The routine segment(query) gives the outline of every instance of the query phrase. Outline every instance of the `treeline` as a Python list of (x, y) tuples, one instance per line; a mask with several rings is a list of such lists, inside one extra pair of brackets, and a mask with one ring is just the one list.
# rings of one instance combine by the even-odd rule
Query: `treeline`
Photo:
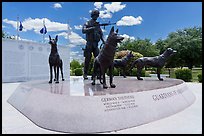
[[(145, 57), (157, 56), (161, 54), (168, 48), (172, 48), (178, 51), (177, 52), (177, 53), (168, 60), (166, 66), (168, 68), (183, 67), (187, 67), (192, 70), (193, 66), (200, 67), (202, 64), (202, 28), (200, 27), (194, 27), (192, 28), (186, 28), (169, 33), (166, 39), (159, 39), (155, 42), (157, 43), (152, 43), (150, 39), (142, 39), (138, 38), (134, 40), (127, 40), (120, 44), (118, 50), (119, 51), (127, 50), (139, 53), (140, 54)], [(83, 66), (83, 63), (81, 64), (75, 60), (74, 59), (72, 63), (71, 61), (71, 69), (74, 76), (74, 72), (76, 68), (76, 67), (82, 70)], [(92, 68), (93, 62), (93, 56), (90, 63), (90, 68)], [(91, 75), (92, 71), (92, 69), (90, 69), (88, 73)], [(119, 56), (115, 56), (116, 59)], [(78, 73), (82, 74), (80, 73), (82, 72), (77, 72)]]
[(200, 67), (202, 64), (202, 28), (200, 27), (194, 27), (192, 28), (187, 28), (179, 30), (175, 32), (169, 33), (166, 39), (158, 39), (155, 44), (152, 43), (150, 39), (144, 39), (128, 40), (122, 43), (120, 47), (119, 48), (120, 52), (122, 50), (130, 50), (141, 53), (143, 56), (147, 57), (152, 56), (156, 56), (161, 54), (169, 47), (174, 49), (178, 51), (177, 52), (176, 54), (170, 58), (166, 65), (166, 67), (187, 67), (190, 69), (192, 69), (194, 65)]

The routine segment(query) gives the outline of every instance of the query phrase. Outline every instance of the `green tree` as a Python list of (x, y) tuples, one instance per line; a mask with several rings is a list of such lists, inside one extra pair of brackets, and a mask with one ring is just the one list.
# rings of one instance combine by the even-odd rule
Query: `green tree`
[[(179, 30), (178, 30), (175, 32), (170, 33), (165, 41), (159, 40), (156, 43), (156, 47), (160, 49), (160, 52), (164, 51), (166, 48), (170, 47), (178, 51), (177, 52), (174, 56), (172, 56), (168, 62), (167, 66), (172, 67), (178, 67), (188, 66), (189, 69), (193, 69), (191, 68), (195, 65), (201, 65), (202, 63), (202, 28), (200, 27), (195, 27), (191, 28), (187, 28)], [(164, 45), (162, 48), (162, 44)]]
[(133, 40), (128, 40), (124, 42), (120, 45), (118, 50), (120, 51), (123, 50), (131, 50), (135, 52), (137, 52), (141, 54), (146, 57), (155, 56), (157, 56), (159, 54), (159, 50), (152, 44), (150, 39), (143, 39), (145, 40), (137, 38), (136, 40), (132, 41)]
[(155, 44), (155, 48), (159, 50), (159, 54), (162, 54), (167, 48), (167, 44), (165, 40), (159, 39), (158, 39)]
[(82, 68), (82, 67), (78, 61), (74, 59), (73, 59), (70, 64), (70, 67), (73, 72), (76, 68)]

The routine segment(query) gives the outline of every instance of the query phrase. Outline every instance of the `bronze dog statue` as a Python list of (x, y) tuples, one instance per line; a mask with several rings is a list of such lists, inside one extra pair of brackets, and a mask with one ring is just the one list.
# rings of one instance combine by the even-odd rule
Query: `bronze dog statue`
[(123, 77), (126, 78), (126, 69), (127, 65), (131, 58), (135, 57), (134, 56), (132, 53), (132, 51), (128, 53), (124, 58), (120, 59), (114, 59), (114, 67), (117, 68), (121, 68), (122, 69)]
[(174, 50), (170, 48), (168, 48), (164, 53), (158, 56), (152, 57), (143, 57), (139, 58), (132, 63), (131, 70), (136, 64), (137, 70), (137, 79), (140, 80), (144, 80), (139, 76), (141, 76), (141, 72), (142, 70), (145, 66), (156, 67), (157, 69), (157, 76), (159, 80), (163, 80), (164, 79), (160, 77), (160, 73), (161, 69), (165, 64), (166, 60), (171, 56), (176, 53), (176, 50)]
[[(51, 39), (51, 37), (49, 34), (49, 43), (51, 46), (51, 52), (49, 56), (49, 60), (50, 72), (50, 79), (49, 83), (52, 83), (52, 66), (54, 69), (55, 76), (54, 81), (56, 81), (56, 83), (59, 83), (59, 69), (60, 67), (62, 77), (62, 81), (64, 81), (63, 74), (63, 66), (62, 68), (63, 64), (62, 59), (60, 57), (58, 53), (57, 44), (58, 39), (58, 35), (54, 38), (56, 39)], [(56, 67), (57, 69), (57, 74), (56, 71)]]
[[(101, 50), (98, 56), (94, 59), (93, 75), (93, 80), (92, 85), (95, 85), (95, 82), (98, 69), (100, 74), (99, 79), (100, 77), (100, 82), (103, 83), (103, 88), (105, 89), (109, 87), (106, 85), (106, 81), (105, 74), (108, 68), (109, 70), (110, 82), (110, 86), (111, 88), (115, 88), (117, 86), (113, 84), (113, 70), (114, 66), (113, 62), (115, 53), (116, 51), (117, 43), (120, 43), (124, 38), (118, 35), (118, 28), (115, 33), (114, 31), (114, 27), (112, 27), (110, 31), (109, 35), (105, 44)], [(103, 82), (101, 82), (101, 75), (103, 75)]]

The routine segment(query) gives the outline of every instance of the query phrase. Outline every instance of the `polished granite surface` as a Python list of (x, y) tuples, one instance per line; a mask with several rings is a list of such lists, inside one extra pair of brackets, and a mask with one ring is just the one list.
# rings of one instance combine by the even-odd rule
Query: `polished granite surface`
[[(167, 78), (164, 79), (164, 81), (160, 81), (156, 78), (145, 77), (143, 81), (139, 81), (134, 77), (122, 78), (124, 77), (114, 77), (114, 83), (116, 84), (116, 88), (103, 89), (101, 84), (97, 81), (95, 86), (91, 85), (91, 80), (85, 80), (81, 77), (71, 77), (71, 80), (62, 81), (58, 84), (53, 83), (51, 84), (44, 80), (38, 80), (21, 83), (7, 101), (9, 103), (24, 115), (31, 121), (38, 126), (46, 129), (60, 132), (77, 133), (88, 133), (107, 132), (114, 131), (137, 126), (161, 119), (177, 113), (182, 110), (190, 106), (195, 101), (195, 97), (182, 80)], [(107, 76), (107, 84), (109, 79)]]
[[(128, 93), (146, 91), (150, 91), (156, 89), (164, 88), (180, 84), (184, 83), (183, 82), (182, 80), (169, 78), (164, 78), (164, 81), (160, 81), (156, 78), (151, 77), (145, 77), (144, 80), (138, 80), (134, 77), (129, 77), (125, 78), (121, 77), (114, 77), (114, 84), (116, 84), (116, 88), (113, 88), (103, 89), (102, 85), (99, 82), (99, 80), (96, 81), (96, 85), (93, 86), (91, 83), (92, 81), (89, 76), (89, 80), (82, 80), (84, 79), (80, 76), (81, 77), (71, 77), (70, 80), (60, 81), (59, 84), (54, 84), (56, 83), (49, 84), (48, 81), (43, 80), (39, 80), (22, 83), (21, 86), (26, 88), (28, 89), (32, 89), (34, 88), (39, 89), (43, 91), (47, 91), (51, 93), (62, 95), (77, 96), (91, 96), (106, 95), (117, 94)], [(107, 77), (106, 81), (108, 86), (110, 86), (109, 83), (109, 77)]]
[[(195, 103), (191, 106), (180, 112), (172, 116), (142, 125), (135, 127), (116, 131), (101, 133), (104, 134), (177, 134), (202, 134), (202, 83), (188, 82), (186, 84), (191, 91), (195, 94), (196, 98), (196, 99)], [(63, 133), (57, 132), (41, 128), (36, 125), (27, 118), (7, 102), (8, 98), (14, 93), (16, 89), (21, 83), (2, 83), (2, 133), (5, 134), (65, 134)]]

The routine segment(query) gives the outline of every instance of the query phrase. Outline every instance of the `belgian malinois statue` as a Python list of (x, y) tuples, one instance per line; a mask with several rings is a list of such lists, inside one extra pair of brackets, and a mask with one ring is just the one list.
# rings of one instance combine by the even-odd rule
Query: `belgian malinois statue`
[(164, 53), (158, 56), (152, 57), (143, 57), (139, 58), (132, 63), (131, 70), (136, 64), (137, 70), (137, 79), (140, 80), (144, 80), (139, 76), (141, 76), (141, 72), (144, 67), (146, 66), (151, 67), (156, 67), (157, 69), (157, 75), (158, 79), (162, 81), (164, 79), (160, 77), (160, 73), (161, 69), (165, 64), (166, 60), (171, 56), (177, 52), (178, 51), (171, 49), (173, 48), (168, 48)]
[[(115, 53), (116, 51), (117, 43), (121, 43), (124, 38), (118, 35), (118, 28), (114, 33), (114, 27), (112, 27), (110, 31), (109, 35), (105, 43), (105, 44), (101, 50), (98, 56), (94, 59), (93, 76), (93, 80), (92, 85), (95, 85), (96, 75), (97, 75), (97, 71), (99, 71), (99, 75), (100, 81), (103, 85), (104, 90), (105, 89), (109, 87), (106, 85), (106, 81), (105, 74), (107, 70), (108, 69), (109, 69), (110, 85), (111, 88), (115, 88), (116, 86), (117, 85), (113, 84), (113, 70), (114, 66), (113, 62)], [(103, 77), (103, 82), (101, 82), (101, 74)]]

